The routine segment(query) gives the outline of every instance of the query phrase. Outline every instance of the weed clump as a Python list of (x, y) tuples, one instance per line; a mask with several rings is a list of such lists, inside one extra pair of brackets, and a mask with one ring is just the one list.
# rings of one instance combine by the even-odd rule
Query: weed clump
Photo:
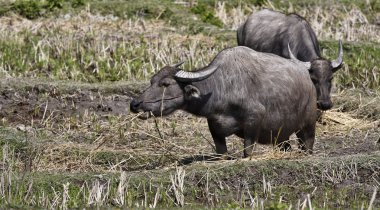
[(212, 9), (210, 9), (204, 4), (199, 4), (192, 8), (191, 7), (191, 11), (195, 14), (199, 15), (201, 17), (202, 21), (216, 26), (219, 27), (223, 27), (223, 23), (219, 18), (215, 17), (213, 11), (212, 13)]
[(5, 8), (5, 9), (0, 10), (0, 15), (3, 15), (8, 12), (14, 12), (23, 17), (30, 19), (35, 19), (41, 17), (47, 16), (47, 14), (49, 14), (55, 11), (63, 9), (65, 7), (78, 8), (76, 7), (84, 6), (86, 0), (72, 0), (68, 1), (60, 0), (45, 0), (47, 1), (39, 0), (17, 0), (6, 7)]
[(34, 19), (41, 16), (43, 8), (42, 4), (40, 2), (36, 1), (22, 0), (18, 0), (20, 1), (17, 1), (13, 4), (12, 9), (14, 11), (20, 15), (25, 17), (29, 19)]

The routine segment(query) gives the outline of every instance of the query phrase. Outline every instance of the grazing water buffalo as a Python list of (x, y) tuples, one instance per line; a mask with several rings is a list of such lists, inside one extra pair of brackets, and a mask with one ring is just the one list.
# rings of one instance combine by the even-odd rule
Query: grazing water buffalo
[(308, 68), (306, 64), (298, 60), (289, 60), (273, 54), (258, 52), (246, 47), (239, 46), (221, 51), (208, 66), (194, 72), (189, 72), (181, 70), (178, 65), (164, 67), (152, 77), (150, 86), (138, 97), (133, 99), (130, 105), (131, 112), (149, 112), (156, 116), (167, 115), (178, 109), (184, 110), (195, 115), (207, 118), (210, 131), (216, 146), (216, 153), (222, 154), (227, 152), (226, 137), (235, 134), (244, 139), (244, 156), (247, 157), (252, 152), (252, 144), (256, 142), (264, 144), (282, 144), (287, 150), (290, 145), (286, 142), (294, 131), (299, 138), (300, 148), (311, 153), (315, 137), (316, 111), (316, 93), (308, 73)]
[(238, 46), (246, 46), (258, 51), (263, 52), (273, 53), (286, 58), (290, 58), (288, 50), (288, 43), (295, 56), (301, 61), (310, 62), (311, 67), (309, 71), (317, 92), (317, 107), (322, 110), (329, 110), (333, 105), (330, 98), (331, 85), (334, 72), (342, 66), (343, 56), (342, 42), (339, 40), (339, 55), (337, 59), (332, 62), (321, 57), (318, 40), (315, 34), (306, 20), (298, 15), (294, 14), (287, 15), (266, 9), (251, 15), (243, 25), (238, 28), (237, 35)]

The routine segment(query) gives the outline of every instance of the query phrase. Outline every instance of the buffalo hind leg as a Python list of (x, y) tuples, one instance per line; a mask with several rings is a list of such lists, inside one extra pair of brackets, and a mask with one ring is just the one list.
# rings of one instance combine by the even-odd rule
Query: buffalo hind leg
[(247, 126), (245, 130), (244, 131), (244, 158), (246, 158), (252, 155), (253, 147), (255, 142), (258, 142), (259, 132), (260, 131), (259, 126)]
[[(256, 104), (255, 106), (250, 108), (251, 109), (247, 109), (246, 116), (251, 116), (245, 119), (246, 124), (244, 126), (244, 132), (243, 130), (244, 136), (244, 156), (245, 158), (251, 156), (252, 154), (254, 143), (259, 141), (258, 140), (260, 135), (261, 127), (261, 122), (265, 113), (265, 107), (260, 104)], [(249, 110), (251, 110), (251, 114), (250, 112)]]
[(218, 154), (225, 154), (227, 153), (227, 149), (226, 140), (225, 136), (222, 135), (217, 132), (218, 127), (216, 123), (214, 123), (210, 120), (208, 120), (208, 124), (210, 132), (214, 141), (216, 152)]
[(256, 139), (251, 137), (253, 135), (255, 135), (251, 133), (253, 132), (248, 133), (243, 130), (241, 130), (236, 133), (235, 134), (239, 137), (243, 139), (244, 149), (244, 158), (249, 157), (252, 153), (255, 141), (256, 143), (257, 141), (257, 137)]
[(307, 126), (301, 130), (297, 133), (296, 134), (298, 138), (299, 144), (300, 149), (310, 154), (312, 154), (313, 150), (313, 147), (315, 139), (315, 124), (309, 126)]

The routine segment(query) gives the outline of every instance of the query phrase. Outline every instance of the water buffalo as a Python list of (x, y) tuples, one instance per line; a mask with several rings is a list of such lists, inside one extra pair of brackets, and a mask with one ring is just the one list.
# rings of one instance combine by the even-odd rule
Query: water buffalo
[(249, 16), (245, 23), (238, 28), (237, 33), (237, 37), (238, 45), (242, 46), (246, 46), (258, 51), (263, 52), (273, 53), (286, 58), (290, 58), (288, 51), (288, 43), (294, 55), (300, 60), (311, 63), (310, 76), (315, 86), (317, 93), (317, 107), (322, 110), (327, 110), (331, 108), (333, 104), (330, 98), (331, 85), (333, 77), (333, 73), (342, 66), (343, 56), (342, 42), (339, 40), (339, 55), (337, 59), (332, 62), (321, 57), (318, 40), (314, 32), (306, 20), (297, 14), (286, 15), (272, 10), (265, 9)]
[(130, 105), (131, 112), (143, 112), (152, 113), (156, 116), (167, 115), (178, 109), (184, 110), (192, 114), (207, 118), (209, 128), (215, 144), (217, 154), (227, 153), (226, 137), (235, 134), (244, 139), (244, 157), (250, 156), (252, 149), (252, 144), (256, 142), (264, 144), (282, 144), (286, 147), (291, 146), (286, 142), (291, 134), (295, 132), (299, 139), (299, 145), (304, 151), (312, 152), (315, 136), (316, 112), (316, 92), (308, 72), (308, 63), (297, 60), (286, 59), (273, 54), (258, 52), (246, 47), (240, 46), (221, 51), (208, 66), (194, 72), (182, 71), (178, 65), (164, 67), (152, 77), (150, 86), (138, 97), (133, 99)]

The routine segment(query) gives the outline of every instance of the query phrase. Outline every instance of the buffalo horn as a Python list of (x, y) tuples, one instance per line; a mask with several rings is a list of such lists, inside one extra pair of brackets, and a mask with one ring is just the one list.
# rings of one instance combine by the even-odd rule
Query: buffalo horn
[(337, 70), (342, 65), (343, 59), (343, 51), (342, 42), (343, 41), (339, 40), (339, 53), (338, 58), (332, 61), (331, 64), (332, 67), (335, 71), (335, 69)]
[(309, 62), (304, 62), (297, 59), (292, 52), (290, 48), (289, 44), (288, 42), (288, 46), (289, 56), (291, 60), (296, 62), (299, 63), (300, 63), (307, 67), (307, 69), (310, 69), (311, 65), (311, 63)]
[(205, 79), (211, 75), (217, 70), (217, 66), (207, 66), (201, 70), (194, 72), (190, 72), (181, 70), (179, 71), (175, 74), (175, 78), (179, 81), (184, 82), (195, 82), (200, 81)]

